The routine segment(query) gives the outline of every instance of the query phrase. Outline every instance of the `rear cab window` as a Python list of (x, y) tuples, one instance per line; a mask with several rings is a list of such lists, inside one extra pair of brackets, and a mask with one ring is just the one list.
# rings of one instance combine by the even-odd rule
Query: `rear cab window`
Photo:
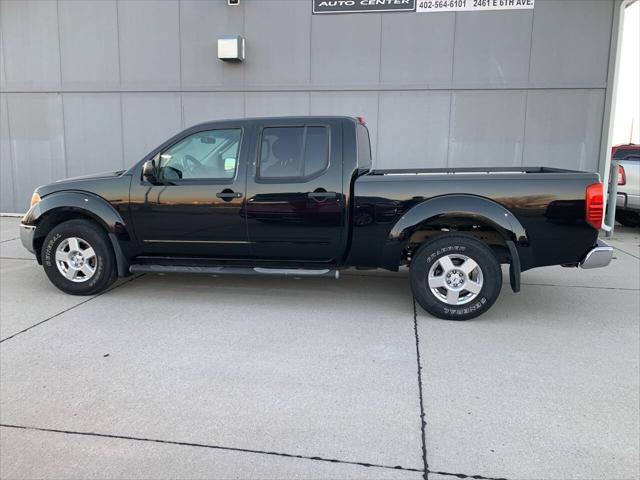
[(363, 124), (357, 124), (356, 129), (357, 154), (358, 168), (360, 170), (370, 170), (372, 166), (372, 159), (369, 132)]
[(264, 180), (301, 181), (315, 177), (325, 171), (329, 166), (329, 147), (330, 141), (329, 128), (325, 126), (310, 126), (303, 126), (265, 127), (262, 131), (260, 142), (260, 149), (257, 173), (257, 178)]

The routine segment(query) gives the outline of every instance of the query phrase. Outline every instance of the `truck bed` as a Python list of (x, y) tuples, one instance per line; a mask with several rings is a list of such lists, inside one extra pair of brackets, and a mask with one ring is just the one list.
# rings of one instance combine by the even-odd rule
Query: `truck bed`
[[(409, 209), (423, 202), (439, 197), (465, 196), (478, 197), (501, 205), (517, 219), (527, 233), (527, 244), (518, 245), (523, 270), (540, 266), (575, 263), (577, 251), (587, 251), (596, 241), (597, 233), (585, 220), (585, 191), (587, 186), (599, 181), (599, 175), (594, 173), (545, 167), (477, 167), (472, 168), (402, 169), (375, 169), (357, 178), (354, 184), (355, 203), (352, 251), (350, 262), (361, 265), (366, 257), (385, 265), (387, 241), (392, 228)], [(468, 218), (469, 212), (447, 212), (447, 224), (457, 215)], [(439, 229), (436, 218), (431, 228)]]

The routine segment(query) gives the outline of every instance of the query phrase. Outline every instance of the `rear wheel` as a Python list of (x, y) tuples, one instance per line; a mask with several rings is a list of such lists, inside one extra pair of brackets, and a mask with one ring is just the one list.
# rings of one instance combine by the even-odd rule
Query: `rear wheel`
[(454, 320), (466, 320), (479, 316), (491, 307), (499, 295), (502, 285), (502, 273), (499, 262), (489, 247), (474, 238), (463, 235), (444, 235), (429, 241), (420, 247), (413, 257), (410, 267), (410, 278), (412, 291), (416, 300), (426, 311), (439, 318)]
[(616, 220), (624, 226), (631, 227), (636, 227), (640, 226), (640, 214), (636, 212), (624, 210), (616, 210)]
[(66, 293), (77, 295), (90, 295), (98, 293), (104, 290), (116, 280), (115, 258), (107, 236), (101, 228), (90, 221), (80, 220), (72, 220), (59, 224), (51, 230), (45, 239), (41, 253), (44, 270), (50, 281), (58, 288)]

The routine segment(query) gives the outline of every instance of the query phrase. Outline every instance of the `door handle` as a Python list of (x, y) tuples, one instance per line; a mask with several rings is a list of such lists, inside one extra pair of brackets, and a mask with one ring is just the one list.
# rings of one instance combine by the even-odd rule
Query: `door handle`
[(234, 192), (230, 189), (226, 189), (221, 192), (217, 193), (216, 196), (217, 197), (224, 200), (225, 201), (229, 201), (235, 198), (241, 198), (242, 194), (239, 192)]
[(308, 197), (315, 200), (321, 200), (334, 198), (338, 197), (336, 192), (331, 192), (323, 191), (319, 190), (312, 192), (308, 193)]

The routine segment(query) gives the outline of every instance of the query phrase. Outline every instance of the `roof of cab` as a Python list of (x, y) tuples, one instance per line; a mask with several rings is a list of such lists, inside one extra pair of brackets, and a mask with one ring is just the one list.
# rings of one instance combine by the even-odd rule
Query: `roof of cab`
[(347, 120), (355, 123), (359, 123), (359, 117), (353, 116), (318, 115), (311, 115), (307, 116), (280, 116), (258, 117), (253, 117), (215, 120), (199, 123), (188, 128), (188, 129), (195, 128), (199, 129), (205, 127), (231, 123), (247, 124), (260, 123), (267, 121), (272, 122), (276, 121), (291, 122), (299, 121), (300, 122), (306, 123), (330, 120)]

